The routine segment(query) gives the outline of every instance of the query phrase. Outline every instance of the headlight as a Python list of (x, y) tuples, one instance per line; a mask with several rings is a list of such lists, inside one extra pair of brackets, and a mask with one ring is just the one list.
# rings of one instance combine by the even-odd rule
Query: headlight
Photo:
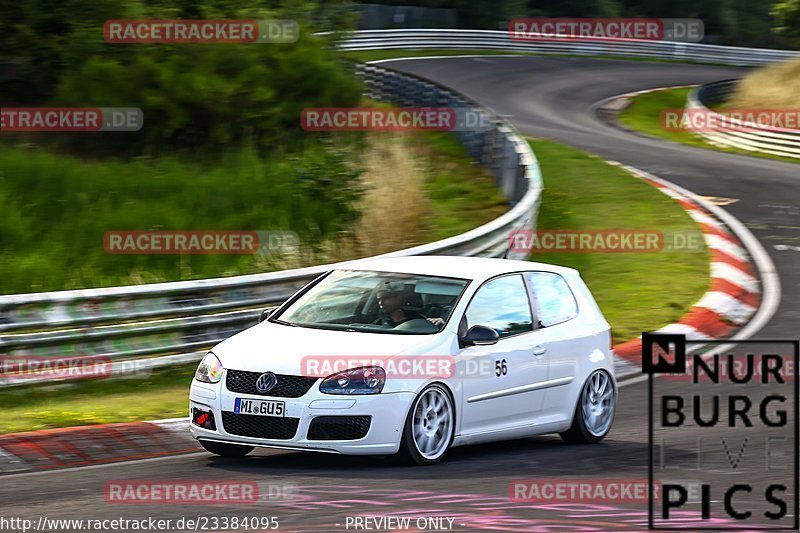
[(196, 380), (207, 383), (218, 383), (222, 377), (223, 367), (218, 358), (212, 353), (212, 352), (208, 352), (200, 363), (194, 376)]
[(327, 394), (356, 395), (379, 394), (382, 390), (385, 382), (386, 374), (384, 369), (378, 366), (370, 366), (345, 371), (334, 374), (326, 378), (320, 385), (320, 391)]

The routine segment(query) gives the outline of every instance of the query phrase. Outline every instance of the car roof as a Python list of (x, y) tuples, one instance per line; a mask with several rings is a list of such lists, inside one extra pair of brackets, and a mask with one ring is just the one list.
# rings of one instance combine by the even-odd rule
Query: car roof
[(505, 273), (523, 271), (533, 271), (538, 270), (567, 275), (578, 273), (572, 268), (529, 261), (476, 257), (449, 256), (405, 256), (401, 257), (384, 257), (365, 259), (348, 263), (343, 268), (354, 270), (368, 270), (414, 274), (443, 276), (475, 280), (487, 279)]

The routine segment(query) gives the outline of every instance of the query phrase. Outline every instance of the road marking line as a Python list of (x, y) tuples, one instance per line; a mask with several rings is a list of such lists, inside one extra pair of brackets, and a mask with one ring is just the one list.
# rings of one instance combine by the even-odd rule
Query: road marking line
[(698, 197), (714, 205), (721, 206), (726, 206), (740, 201), (739, 199), (722, 197), (708, 196), (700, 196)]

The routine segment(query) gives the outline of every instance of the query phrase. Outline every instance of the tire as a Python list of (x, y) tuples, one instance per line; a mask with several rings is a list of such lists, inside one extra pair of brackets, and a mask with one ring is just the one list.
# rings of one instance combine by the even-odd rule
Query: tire
[(432, 465), (441, 461), (453, 442), (455, 426), (455, 410), (453, 400), (448, 390), (442, 384), (431, 384), (421, 391), (412, 403), (404, 426), (399, 455), (407, 463), (417, 465)]
[[(565, 442), (574, 443), (596, 443), (602, 441), (611, 429), (615, 415), (617, 394), (613, 380), (609, 374), (603, 370), (596, 370), (591, 374), (582, 388), (576, 407), (571, 426), (568, 430), (559, 434)], [(596, 413), (596, 418), (590, 415)]]
[(230, 457), (234, 458), (238, 457), (242, 457), (253, 451), (254, 447), (250, 446), (224, 443), (203, 440), (199, 440), (202, 447), (209, 452), (224, 457)]

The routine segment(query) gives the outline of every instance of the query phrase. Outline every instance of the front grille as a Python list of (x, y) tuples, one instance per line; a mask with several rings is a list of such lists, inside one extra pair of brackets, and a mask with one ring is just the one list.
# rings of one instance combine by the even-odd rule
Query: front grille
[(255, 415), (237, 414), (232, 412), (222, 411), (222, 420), (223, 428), (228, 434), (249, 437), (268, 439), (290, 439), (294, 437), (297, 431), (300, 419), (287, 417), (271, 417)]
[(228, 370), (226, 376), (226, 386), (229, 391), (245, 394), (286, 398), (297, 398), (302, 396), (307, 393), (317, 380), (315, 377), (309, 377), (276, 374), (277, 382), (274, 388), (266, 393), (260, 393), (255, 386), (257, 379), (264, 373), (235, 370)]
[(312, 420), (309, 428), (308, 435), (308, 440), (355, 440), (365, 437), (370, 427), (371, 421), (371, 416), (319, 416)]

